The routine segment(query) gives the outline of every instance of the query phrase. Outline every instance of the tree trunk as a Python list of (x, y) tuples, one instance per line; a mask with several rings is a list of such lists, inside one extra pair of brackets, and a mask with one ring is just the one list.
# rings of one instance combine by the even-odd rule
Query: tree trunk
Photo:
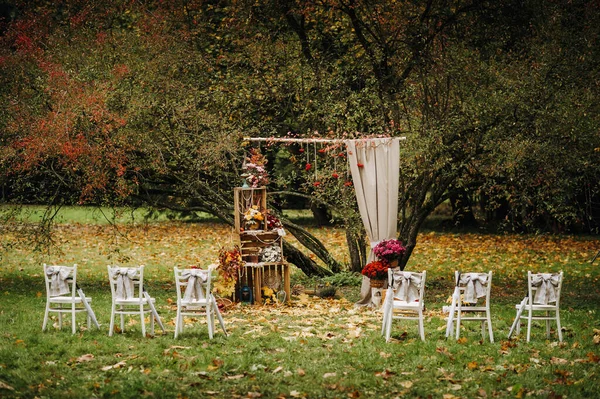
[(319, 227), (324, 226), (331, 226), (332, 214), (328, 207), (322, 204), (317, 204), (311, 201), (310, 208), (314, 218), (316, 222)]
[(476, 226), (477, 223), (472, 208), (472, 202), (467, 192), (463, 189), (459, 189), (452, 193), (449, 197), (452, 208), (453, 225), (461, 227), (471, 227)]
[(283, 244), (283, 250), (287, 261), (292, 264), (296, 266), (304, 272), (308, 276), (313, 276), (324, 277), (329, 276), (333, 274), (333, 272), (321, 267), (315, 262), (299, 250), (286, 241), (284, 239)]
[(350, 256), (350, 271), (361, 273), (362, 269), (366, 263), (366, 250), (362, 236), (357, 234), (347, 228), (346, 233), (346, 238), (349, 252)]

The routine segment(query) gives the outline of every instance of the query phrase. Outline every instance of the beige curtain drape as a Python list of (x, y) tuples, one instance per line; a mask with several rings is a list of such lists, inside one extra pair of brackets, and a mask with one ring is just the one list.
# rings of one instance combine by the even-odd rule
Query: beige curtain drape
[[(360, 213), (370, 244), (370, 248), (367, 263), (375, 259), (372, 249), (380, 240), (396, 238), (397, 232), (399, 169), (399, 138), (375, 138), (374, 139), (352, 140), (345, 141), (350, 168)], [(361, 298), (357, 305), (367, 306), (371, 305), (371, 295), (370, 282), (367, 277), (363, 277), (361, 292)]]

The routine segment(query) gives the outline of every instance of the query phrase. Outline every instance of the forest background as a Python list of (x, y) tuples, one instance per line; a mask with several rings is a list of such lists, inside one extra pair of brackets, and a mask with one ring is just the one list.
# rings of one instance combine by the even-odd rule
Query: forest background
[[(5, 1), (0, 4), (0, 183), (3, 204), (44, 204), (49, 206), (41, 224), (35, 228), (36, 243), (45, 248), (52, 241), (52, 217), (63, 205), (141, 206), (185, 214), (208, 213), (232, 225), (232, 188), (240, 185), (241, 166), (247, 151), (242, 137), (294, 137), (357, 138), (381, 135), (406, 138), (401, 145), (399, 236), (408, 249), (402, 262), (407, 264), (426, 218), (442, 203), (451, 208), (453, 225), (514, 232), (598, 233), (600, 218), (599, 51), (600, 7), (597, 1), (475, 0), (448, 1), (270, 0), (248, 1), (65, 1)], [(335, 223), (344, 228), (349, 253), (346, 265), (337, 260), (314, 234), (280, 215), (285, 227), (314, 257), (286, 244), (287, 259), (309, 275), (323, 276), (345, 269), (359, 271), (366, 261), (364, 238), (342, 146), (262, 146), (269, 160), (271, 208), (311, 208), (321, 224)], [(3, 228), (23, 232), (16, 207), (3, 208)]]

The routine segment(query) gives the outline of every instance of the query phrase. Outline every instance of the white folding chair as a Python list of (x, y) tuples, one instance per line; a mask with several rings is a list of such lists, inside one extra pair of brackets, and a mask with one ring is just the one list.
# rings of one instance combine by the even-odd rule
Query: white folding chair
[(109, 332), (109, 336), (113, 336), (115, 316), (120, 314), (120, 323), (121, 333), (125, 328), (125, 315), (139, 315), (141, 320), (142, 335), (146, 336), (145, 316), (147, 313), (150, 317), (150, 329), (152, 336), (154, 333), (154, 322), (156, 317), (159, 322), (158, 315), (153, 312), (155, 299), (150, 297), (144, 290), (144, 266), (128, 268), (113, 266), (108, 266), (108, 273), (111, 290), (112, 302)]
[(426, 270), (420, 273), (404, 271), (394, 271), (390, 267), (388, 270), (388, 287), (383, 308), (383, 313), (382, 334), (385, 333), (386, 341), (389, 341), (391, 336), (392, 323), (394, 319), (403, 319), (418, 320), (418, 324), (420, 336), (423, 341), (425, 340), (424, 327), (424, 318), (423, 313), (425, 306), (423, 299), (424, 295), (426, 276)]
[(177, 292), (177, 309), (174, 338), (177, 338), (179, 333), (183, 333), (184, 325), (184, 320), (183, 316), (195, 316), (206, 315), (208, 327), (209, 338), (212, 339), (214, 335), (215, 315), (219, 320), (220, 324), (226, 334), (224, 323), (216, 302), (211, 290), (211, 271), (200, 269), (180, 269), (175, 266), (174, 270)]
[[(449, 310), (447, 337), (452, 333), (454, 321), (456, 321), (456, 339), (459, 339), (461, 324), (464, 321), (477, 321), (481, 322), (481, 328), (482, 336), (485, 340), (485, 335), (486, 323), (488, 329), (490, 342), (494, 342), (494, 339), (491, 320), (490, 304), (490, 300), (492, 281), (492, 272), (486, 273), (462, 273), (455, 271), (455, 292), (452, 298), (452, 304)], [(483, 298), (484, 303), (480, 305), (479, 301)]]
[[(86, 312), (87, 316), (87, 325), (89, 329), (91, 325), (91, 318), (82, 299), (77, 292), (77, 266), (76, 264), (71, 267), (54, 265), (50, 266), (43, 264), (44, 273), (47, 297), (46, 306), (42, 330), (45, 331), (48, 323), (50, 312), (58, 313), (58, 322), (59, 328), (62, 328), (62, 317), (63, 313), (71, 313), (72, 334), (76, 333), (76, 313)], [(89, 306), (92, 298), (84, 296), (85, 300)]]
[[(560, 297), (563, 279), (563, 272), (555, 273), (532, 273), (528, 271), (528, 295), (521, 304), (516, 305), (517, 314), (516, 319), (516, 333), (520, 334), (520, 319), (527, 319), (527, 342), (530, 342), (531, 328), (533, 320), (542, 320), (546, 322), (546, 330), (547, 338), (550, 338), (551, 330), (551, 321), (555, 321), (557, 326), (557, 333), (560, 343), (563, 340), (562, 335), (560, 319)], [(527, 311), (527, 315), (524, 315), (524, 311)], [(537, 315), (533, 315), (535, 311)]]

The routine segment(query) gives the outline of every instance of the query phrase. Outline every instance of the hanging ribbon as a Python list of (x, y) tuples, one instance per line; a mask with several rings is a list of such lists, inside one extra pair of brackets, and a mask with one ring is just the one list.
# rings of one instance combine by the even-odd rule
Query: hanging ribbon
[(460, 285), (466, 285), (465, 296), (465, 302), (474, 304), (477, 303), (477, 299), (486, 296), (486, 291), (484, 287), (487, 284), (488, 274), (484, 273), (465, 273), (460, 276)]
[(560, 283), (560, 274), (541, 273), (539, 274), (532, 275), (532, 281), (531, 283), (533, 287), (537, 287), (536, 293), (534, 299), (534, 304), (541, 304), (546, 305), (549, 303), (556, 302), (556, 289)]
[(114, 268), (113, 271), (113, 276), (116, 276), (116, 287), (117, 291), (116, 294), (118, 299), (128, 299), (134, 297), (134, 284), (133, 280), (137, 275), (138, 269), (134, 268)]
[(200, 282), (206, 282), (208, 278), (208, 271), (199, 269), (187, 269), (182, 272), (182, 277), (187, 280), (187, 286), (184, 295), (184, 300), (188, 302), (204, 300), (206, 298)]
[(51, 266), (46, 269), (46, 275), (51, 278), (50, 285), (50, 296), (58, 296), (66, 294), (70, 292), (68, 284), (66, 280), (70, 274), (72, 268), (61, 266)]
[(397, 272), (392, 275), (396, 286), (399, 283), (400, 286), (396, 292), (395, 297), (399, 299), (408, 303), (411, 302), (415, 302), (419, 297), (419, 290), (421, 283), (421, 278), (419, 275), (409, 272)]

